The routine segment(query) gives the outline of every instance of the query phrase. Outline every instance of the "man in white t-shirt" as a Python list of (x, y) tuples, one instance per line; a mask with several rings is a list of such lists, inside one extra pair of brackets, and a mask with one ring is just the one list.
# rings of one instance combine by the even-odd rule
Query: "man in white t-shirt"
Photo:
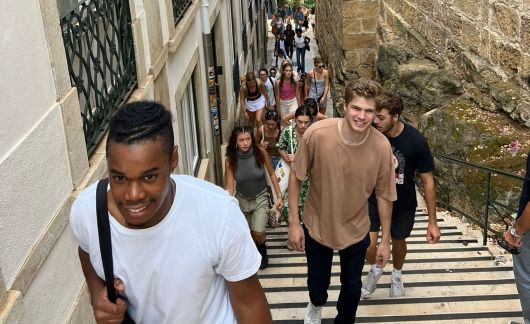
[(174, 144), (171, 113), (158, 103), (141, 101), (129, 104), (118, 111), (111, 120), (106, 150), (110, 186), (107, 195), (114, 270), (114, 288), (125, 299), (118, 299), (115, 304), (109, 301), (106, 291), (98, 237), (96, 210), (96, 184), (91, 185), (80, 194), (72, 206), (70, 221), (72, 232), (79, 245), (79, 256), (90, 293), (95, 319), (100, 323), (120, 323), (126, 311), (136, 323), (273, 323), (266, 299), (256, 275), (261, 259), (249, 233), (248, 227), (236, 201), (222, 189), (210, 183), (188, 176), (171, 175), (178, 162), (177, 148)]
[(276, 110), (276, 106), (274, 90), (275, 80), (273, 77), (269, 76), (268, 71), (266, 68), (261, 68), (259, 71), (259, 76), (260, 80), (264, 85), (268, 94), (269, 98), (269, 101), (267, 107), (268, 110)]

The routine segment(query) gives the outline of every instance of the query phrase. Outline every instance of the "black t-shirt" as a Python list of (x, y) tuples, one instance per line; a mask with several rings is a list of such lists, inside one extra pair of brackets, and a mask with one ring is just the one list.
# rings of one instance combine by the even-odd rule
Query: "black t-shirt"
[(292, 43), (294, 40), (295, 35), (295, 31), (293, 30), (286, 29), (284, 32), (286, 39), (290, 41)]
[(521, 194), (517, 216), (518, 219), (522, 214), (527, 204), (530, 200), (530, 152), (529, 152), (527, 160), (526, 173)]
[[(425, 139), (421, 133), (413, 127), (404, 123), (404, 128), (399, 135), (388, 139), (391, 145), (395, 160), (397, 164), (395, 171), (396, 177), (397, 200), (393, 204), (393, 214), (397, 214), (408, 211), (414, 210), (417, 206), (415, 183), (414, 179), (416, 172), (423, 173), (432, 172), (434, 169), (434, 162), (427, 143)], [(377, 202), (374, 194), (372, 194), (369, 200), (370, 206), (370, 213), (377, 212)]]

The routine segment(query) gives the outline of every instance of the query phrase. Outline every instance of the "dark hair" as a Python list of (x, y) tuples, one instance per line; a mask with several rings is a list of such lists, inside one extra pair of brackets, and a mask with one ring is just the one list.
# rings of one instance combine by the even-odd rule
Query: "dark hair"
[(268, 76), (268, 71), (265, 67), (263, 67), (259, 69), (258, 74), (262, 72), (263, 72), (267, 73)]
[(399, 114), (400, 116), (404, 108), (402, 99), (399, 95), (392, 93), (388, 92), (384, 92), (376, 98), (376, 111), (379, 112), (383, 109), (387, 109), (390, 115), (394, 115)]
[(285, 60), (282, 64), (282, 72), (280, 77), (279, 88), (280, 92), (283, 85), (284, 79), (284, 71), (287, 66), (291, 67), (292, 71), (291, 75), (291, 79), (290, 81), (294, 88), (295, 86), (296, 88), (296, 82), (294, 76), (294, 69), (292, 63), (288, 62), (290, 61)]
[(116, 112), (109, 122), (109, 131), (106, 144), (106, 154), (108, 158), (111, 143), (117, 143), (131, 145), (157, 139), (161, 140), (165, 151), (171, 159), (174, 146), (174, 137), (171, 113), (167, 110), (159, 103), (152, 101), (136, 101), (127, 104)]
[(279, 132), (278, 133), (277, 139), (279, 139), (281, 128), (280, 117), (277, 112), (273, 110), (270, 110), (265, 113), (265, 121), (272, 120), (276, 122), (276, 126)]
[(312, 122), (313, 120), (313, 116), (311, 111), (310, 108), (305, 106), (306, 105), (302, 105), (298, 107), (295, 112), (295, 119), (300, 116), (308, 116)]
[(304, 102), (304, 106), (305, 106), (311, 110), (313, 110), (313, 116), (316, 116), (318, 113), (318, 103), (316, 99), (314, 98), (307, 98)]
[(295, 33), (299, 34), (297, 33), (302, 34), (302, 29), (298, 28), (295, 30)]
[(277, 74), (277, 69), (275, 67), (271, 67), (269, 70), (269, 73), (272, 73), (273, 70), (275, 74), (276, 72)]
[(253, 152), (256, 161), (256, 165), (260, 168), (263, 164), (264, 158), (257, 144), (253, 133), (253, 129), (248, 126), (236, 126), (232, 131), (226, 151), (225, 156), (227, 157), (234, 172), (237, 170), (238, 160), (237, 153), (238, 149), (237, 144), (237, 138), (239, 134), (245, 133), (249, 133), (251, 136), (251, 140)]
[(375, 99), (382, 91), (382, 87), (375, 81), (368, 79), (363, 78), (359, 78), (354, 80), (347, 85), (344, 92), (344, 101), (345, 105), (349, 104), (355, 97), (363, 97), (369, 99)]

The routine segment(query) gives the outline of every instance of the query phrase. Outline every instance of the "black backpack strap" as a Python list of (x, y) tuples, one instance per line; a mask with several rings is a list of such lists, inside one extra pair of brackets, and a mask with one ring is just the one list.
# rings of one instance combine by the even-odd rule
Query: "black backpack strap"
[(107, 200), (107, 190), (109, 179), (105, 177), (105, 179), (100, 180), (97, 186), (96, 197), (97, 220), (100, 249), (103, 267), (104, 268), (105, 280), (107, 290), (108, 298), (111, 302), (116, 303), (116, 292), (114, 288), (113, 257), (112, 259), (112, 246), (108, 211)]

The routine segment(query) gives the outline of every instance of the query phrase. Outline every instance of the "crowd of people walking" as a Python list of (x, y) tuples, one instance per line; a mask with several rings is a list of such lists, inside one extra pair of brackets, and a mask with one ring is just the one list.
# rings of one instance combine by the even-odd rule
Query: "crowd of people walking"
[[(91, 296), (97, 322), (156, 323), (180, 322), (207, 323), (272, 323), (265, 296), (255, 273), (268, 267), (266, 227), (279, 218), (288, 223), (287, 249), (305, 252), (307, 263), (307, 282), (309, 297), (304, 324), (320, 324), (322, 308), (327, 303), (334, 251), (339, 251), (341, 288), (334, 323), (354, 323), (361, 296), (368, 298), (373, 293), (391, 254), (394, 261), (389, 296), (402, 297), (406, 293), (401, 276), (417, 205), (414, 178), (418, 175), (422, 182), (427, 206), (428, 222), (425, 238), (429, 243), (437, 243), (441, 236), (436, 217), (436, 196), (433, 177), (434, 163), (425, 138), (415, 129), (402, 121), (403, 101), (399, 95), (386, 91), (375, 81), (361, 78), (351, 81), (344, 89), (344, 118), (329, 118), (325, 116), (330, 84), (324, 60), (318, 57), (313, 58), (314, 69), (306, 72), (305, 56), (310, 40), (304, 34), (310, 26), (310, 11), (302, 5), (294, 10), (285, 5), (270, 21), (275, 39), (275, 65), (245, 74), (240, 91), (240, 115), (247, 125), (233, 128), (226, 151), (225, 168), (225, 191), (213, 185), (191, 177), (172, 175), (178, 161), (170, 112), (158, 103), (141, 101), (127, 105), (112, 118), (106, 148), (109, 179), (84, 190), (73, 204), (70, 220), (73, 235), (79, 245), (79, 257)], [(527, 176), (516, 223), (504, 236), (507, 243), (521, 249), (521, 257), (515, 259), (518, 288), (523, 296), (528, 297), (528, 237), (522, 237), (530, 226), (530, 183)], [(360, 280), (365, 260), (372, 264), (368, 276)], [(103, 226), (93, 214), (112, 220)], [(528, 315), (528, 299), (522, 303), (525, 319)], [(106, 243), (100, 231), (104, 226), (109, 237)], [(100, 257), (104, 248), (110, 249), (110, 257)], [(296, 65), (291, 61), (296, 47)], [(154, 260), (147, 267), (144, 259)], [(181, 303), (183, 296), (190, 303)]]

